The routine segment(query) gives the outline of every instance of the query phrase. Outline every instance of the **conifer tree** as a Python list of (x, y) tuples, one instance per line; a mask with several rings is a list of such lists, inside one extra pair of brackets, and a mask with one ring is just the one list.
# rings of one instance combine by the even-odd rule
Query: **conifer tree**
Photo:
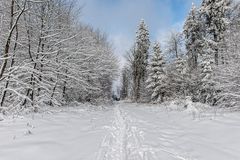
[(202, 4), (200, 8), (201, 17), (203, 18), (204, 22), (204, 26), (206, 29), (205, 39), (207, 43), (210, 43), (207, 46), (211, 47), (211, 51), (212, 50), (215, 52), (213, 53), (215, 64), (218, 65), (219, 61), (219, 45), (221, 41), (222, 41), (224, 37), (224, 33), (226, 30), (228, 22), (227, 15), (227, 13), (230, 7), (230, 0), (203, 0)]
[(190, 88), (189, 87), (190, 83), (189, 85), (190, 80), (188, 68), (186, 61), (187, 60), (183, 57), (179, 57), (172, 63), (170, 68), (168, 72), (169, 82), (172, 94), (173, 95), (178, 98), (182, 98), (186, 96), (187, 93)]
[(186, 69), (187, 71), (186, 65), (186, 61), (182, 58), (178, 57), (180, 58), (177, 58), (175, 62), (176, 70), (179, 75), (183, 75), (186, 74)]
[(200, 95), (199, 100), (204, 103), (207, 103), (213, 105), (216, 103), (216, 95), (217, 91), (216, 84), (213, 79), (214, 74), (213, 70), (215, 67), (215, 65), (219, 65), (219, 62), (220, 46), (224, 40), (224, 35), (227, 28), (228, 22), (227, 14), (230, 6), (230, 0), (203, 0), (202, 4), (200, 8), (200, 14), (203, 21), (203, 27), (205, 28), (204, 33), (203, 40), (204, 40), (202, 52), (201, 68), (200, 87)]
[(213, 105), (215, 103), (214, 100), (215, 95), (216, 91), (215, 85), (216, 86), (215, 82), (213, 80), (213, 63), (214, 63), (211, 56), (205, 54), (203, 57), (203, 59), (201, 65), (202, 69), (201, 72), (201, 81), (200, 94), (200, 98), (199, 98), (202, 103), (207, 103)]
[(144, 85), (146, 74), (146, 70), (148, 62), (149, 51), (148, 51), (150, 46), (149, 33), (148, 29), (144, 21), (145, 20), (141, 20), (137, 33), (135, 46), (134, 53), (133, 58), (134, 56), (133, 62), (133, 66), (132, 64), (133, 69), (133, 73), (134, 93), (134, 100), (137, 101), (138, 101), (141, 96), (141, 90)]
[(184, 29), (184, 33), (186, 41), (186, 47), (188, 59), (188, 65), (190, 70), (195, 70), (197, 67), (199, 62), (198, 58), (200, 54), (201, 56), (203, 49), (203, 44), (204, 42), (203, 37), (204, 33), (202, 25), (203, 21), (201, 20), (199, 11), (195, 6), (193, 3), (192, 8), (185, 22)]
[(151, 96), (151, 100), (157, 102), (163, 102), (166, 91), (167, 81), (166, 82), (167, 78), (165, 68), (165, 62), (161, 53), (162, 53), (161, 48), (160, 50), (160, 45), (159, 43), (155, 43), (153, 49), (153, 55), (149, 68), (149, 75), (147, 81), (148, 85), (147, 87), (149, 90), (150, 88), (152, 92)]
[(217, 101), (216, 105), (222, 107), (234, 107), (239, 108), (240, 104), (240, 80), (239, 82), (240, 76), (240, 57), (239, 59), (240, 51), (240, 0), (239, 2), (235, 1), (231, 6), (231, 13), (229, 16), (231, 21), (227, 30), (224, 37), (225, 42), (225, 46), (220, 46), (224, 48), (220, 51), (221, 55), (225, 55), (223, 63), (215, 69), (214, 80), (219, 83), (217, 83), (217, 86), (220, 92), (217, 92)]

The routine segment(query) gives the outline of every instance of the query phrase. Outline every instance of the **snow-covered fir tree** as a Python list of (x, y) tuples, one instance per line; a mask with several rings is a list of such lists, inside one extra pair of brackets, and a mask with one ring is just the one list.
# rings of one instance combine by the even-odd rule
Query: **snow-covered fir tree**
[(148, 62), (149, 51), (150, 43), (149, 36), (149, 32), (144, 20), (141, 20), (137, 33), (136, 40), (133, 57), (134, 57), (133, 62), (133, 66), (132, 64), (133, 70), (133, 76), (134, 90), (133, 88), (134, 96), (134, 100), (137, 101), (138, 101), (141, 96), (141, 91), (142, 93), (144, 89), (144, 85), (146, 77), (146, 70)]
[(178, 57), (180, 58), (176, 58), (176, 60), (170, 64), (168, 66), (168, 72), (169, 90), (172, 98), (181, 98), (185, 97), (188, 88), (187, 87), (187, 86), (190, 80), (189, 78), (188, 69), (187, 63), (185, 58), (183, 57)]
[(187, 71), (186, 61), (182, 58), (180, 57), (178, 58), (177, 58), (175, 62), (176, 70), (179, 75), (185, 75)]
[(203, 0), (202, 4), (200, 8), (201, 17), (203, 18), (204, 22), (204, 26), (206, 30), (205, 41), (210, 44), (207, 45), (214, 51), (213, 56), (214, 54), (214, 60), (216, 65), (220, 64), (219, 63), (219, 45), (222, 40), (224, 37), (224, 33), (226, 30), (228, 22), (227, 13), (230, 8), (230, 0)]
[[(219, 65), (220, 57), (220, 51), (221, 45), (224, 40), (224, 36), (227, 28), (228, 23), (228, 19), (227, 14), (229, 10), (230, 4), (230, 0), (203, 0), (202, 4), (200, 8), (200, 14), (203, 22), (202, 24), (204, 28), (203, 44), (201, 62), (201, 74), (200, 79), (199, 100), (204, 103), (207, 103), (213, 105), (216, 103), (216, 99), (218, 91), (216, 87), (216, 83), (213, 79), (215, 67)], [(221, 55), (221, 59), (223, 59), (225, 55)]]
[(201, 76), (200, 84), (201, 84), (199, 92), (199, 98), (200, 102), (204, 103), (208, 103), (209, 104), (214, 105), (215, 101), (216, 91), (216, 84), (213, 79), (213, 64), (214, 64), (212, 56), (209, 54), (204, 54), (203, 57), (201, 64), (202, 70), (201, 68), (201, 73), (200, 78)]
[(147, 88), (151, 90), (152, 94), (151, 95), (151, 100), (154, 102), (163, 102), (166, 91), (167, 82), (167, 78), (165, 68), (165, 63), (164, 59), (162, 55), (162, 52), (160, 48), (160, 44), (159, 43), (155, 43), (153, 47), (153, 56), (150, 63), (149, 68), (149, 75), (147, 80), (148, 86), (147, 84)]
[(203, 44), (204, 42), (203, 37), (204, 33), (202, 25), (203, 21), (201, 20), (199, 11), (193, 3), (192, 8), (185, 22), (184, 27), (185, 43), (187, 52), (188, 60), (188, 65), (190, 70), (194, 70), (197, 68), (198, 64), (198, 58), (200, 54), (201, 56), (203, 49)]

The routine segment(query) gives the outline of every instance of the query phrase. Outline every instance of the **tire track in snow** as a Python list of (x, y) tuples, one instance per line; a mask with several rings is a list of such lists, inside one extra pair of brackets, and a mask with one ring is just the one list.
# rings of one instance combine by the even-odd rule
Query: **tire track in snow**
[(106, 127), (109, 131), (109, 135), (108, 135), (103, 139), (100, 150), (97, 156), (97, 160), (157, 160), (153, 149), (150, 147), (142, 144), (143, 139), (144, 141), (143, 132), (138, 130), (137, 127), (131, 126), (131, 119), (126, 113), (121, 110), (120, 109), (118, 104), (114, 109), (114, 120), (112, 126), (108, 127)]

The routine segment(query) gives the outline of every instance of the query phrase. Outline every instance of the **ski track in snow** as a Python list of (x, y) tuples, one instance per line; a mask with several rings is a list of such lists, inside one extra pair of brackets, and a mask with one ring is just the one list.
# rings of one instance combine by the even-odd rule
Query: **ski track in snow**
[[(144, 132), (132, 124), (134, 120), (127, 112), (123, 110), (121, 105), (119, 103), (114, 109), (114, 120), (111, 126), (106, 126), (109, 132), (109, 135), (106, 135), (102, 142), (100, 150), (98, 155), (97, 160), (159, 160), (160, 157), (157, 156), (157, 153), (163, 154), (169, 158), (167, 159), (180, 160), (197, 160), (186, 154), (182, 155), (175, 151), (169, 149), (156, 147), (144, 144)], [(164, 141), (172, 141), (166, 138)], [(136, 118), (135, 121), (139, 121)], [(163, 137), (166, 135), (160, 135)]]
[(106, 136), (103, 141), (98, 155), (97, 160), (157, 160), (157, 158), (154, 153), (154, 151), (151, 147), (143, 145), (142, 143), (143, 139), (144, 141), (143, 132), (138, 130), (135, 126), (131, 126), (131, 117), (128, 116), (126, 112), (123, 112), (120, 108), (118, 104), (114, 109), (114, 120), (112, 126), (106, 127), (109, 131), (109, 135)]
[(120, 102), (103, 110), (87, 110), (80, 107), (64, 109), (63, 111), (57, 109), (51, 114), (35, 114), (27, 116), (13, 118), (5, 117), (0, 122), (0, 160), (92, 160), (240, 160), (240, 124), (240, 117), (239, 113), (228, 113), (216, 116), (208, 112), (204, 115), (193, 117), (192, 113), (173, 110), (167, 110), (172, 106), (152, 106), (149, 104), (137, 104), (124, 102)]

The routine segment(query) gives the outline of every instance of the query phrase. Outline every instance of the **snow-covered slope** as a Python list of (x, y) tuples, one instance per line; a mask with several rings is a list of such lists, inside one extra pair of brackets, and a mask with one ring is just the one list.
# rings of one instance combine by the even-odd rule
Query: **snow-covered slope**
[(31, 116), (12, 118), (2, 117), (5, 119), (0, 122), (0, 160), (78, 160), (174, 160), (236, 160), (240, 159), (240, 114), (236, 113), (219, 114), (215, 115), (207, 112), (203, 113), (196, 112), (192, 113), (193, 109), (184, 111), (174, 110), (172, 106), (141, 105), (121, 102), (104, 110), (91, 111), (79, 108), (70, 108), (60, 112), (54, 112), (51, 114), (35, 114)]

